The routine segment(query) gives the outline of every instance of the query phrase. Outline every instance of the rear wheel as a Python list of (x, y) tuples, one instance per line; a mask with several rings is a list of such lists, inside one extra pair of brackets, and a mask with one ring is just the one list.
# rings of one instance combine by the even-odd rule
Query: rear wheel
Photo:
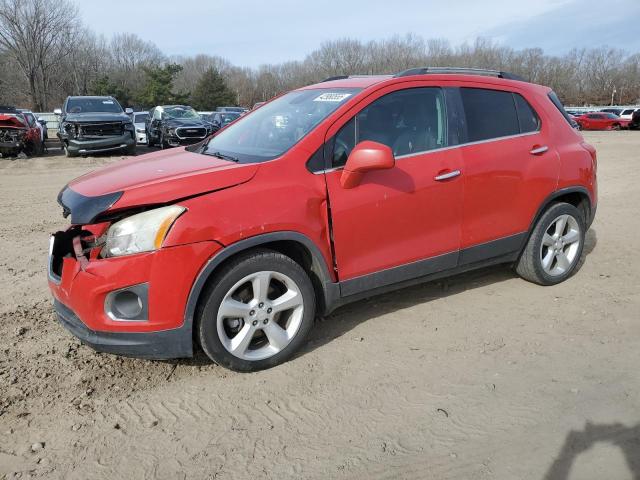
[(613, 130), (621, 130), (621, 125), (617, 124), (614, 124), (612, 127)]
[(201, 347), (212, 360), (225, 367), (239, 371), (253, 371), (275, 366), (289, 359), (302, 345), (313, 325), (315, 314), (315, 297), (311, 281), (300, 265), (285, 255), (269, 250), (261, 250), (235, 259), (216, 276), (203, 296), (204, 300), (197, 316), (197, 334)]
[(526, 280), (543, 285), (553, 285), (563, 281), (573, 274), (578, 264), (583, 250), (586, 227), (584, 218), (581, 212), (574, 206), (566, 203), (555, 203), (548, 208), (535, 225), (528, 242), (516, 266), (517, 273)]

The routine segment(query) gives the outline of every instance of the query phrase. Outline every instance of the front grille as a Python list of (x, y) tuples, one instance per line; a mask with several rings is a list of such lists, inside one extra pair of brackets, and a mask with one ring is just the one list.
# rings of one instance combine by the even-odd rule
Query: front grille
[(115, 122), (113, 123), (106, 123), (86, 124), (80, 125), (80, 130), (79, 137), (94, 137), (117, 136), (121, 136), (123, 133), (123, 124), (120, 122)]
[(201, 127), (181, 127), (176, 129), (176, 135), (180, 138), (201, 138), (205, 137), (206, 133), (206, 129)]

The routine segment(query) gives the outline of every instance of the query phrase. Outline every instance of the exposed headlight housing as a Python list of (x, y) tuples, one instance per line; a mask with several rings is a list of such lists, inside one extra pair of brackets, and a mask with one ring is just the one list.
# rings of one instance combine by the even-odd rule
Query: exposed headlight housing
[(108, 231), (105, 245), (102, 251), (102, 257), (111, 257), (127, 255), (156, 250), (160, 248), (170, 229), (176, 220), (186, 209), (177, 205), (172, 205), (151, 210), (130, 216), (111, 225)]
[(169, 128), (167, 131), (168, 135), (173, 136), (175, 136), (176, 132), (176, 129), (174, 128)]

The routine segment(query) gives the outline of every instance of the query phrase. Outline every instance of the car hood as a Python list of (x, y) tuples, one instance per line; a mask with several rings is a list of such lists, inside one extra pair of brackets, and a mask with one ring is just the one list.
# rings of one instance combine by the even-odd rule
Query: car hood
[(67, 113), (63, 120), (66, 122), (79, 123), (88, 122), (86, 123), (103, 122), (127, 122), (131, 121), (130, 117), (124, 113), (111, 113), (89, 112), (84, 113)]
[(91, 172), (72, 181), (61, 191), (58, 200), (63, 208), (65, 216), (71, 214), (71, 224), (86, 224), (93, 223), (97, 217), (106, 212), (110, 213), (132, 208), (172, 203), (179, 200), (235, 186), (248, 181), (254, 176), (258, 168), (257, 164), (238, 164), (206, 155), (191, 152), (180, 148), (149, 153), (140, 157), (123, 160), (99, 170)]
[(13, 115), (0, 114), (0, 127), (4, 128), (27, 129), (26, 125), (17, 117)]

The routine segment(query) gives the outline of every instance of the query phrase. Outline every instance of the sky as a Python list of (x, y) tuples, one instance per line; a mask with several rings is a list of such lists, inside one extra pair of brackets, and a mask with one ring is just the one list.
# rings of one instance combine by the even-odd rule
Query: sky
[(266, 63), (278, 63), (291, 60), (301, 60), (324, 41), (347, 37), (366, 41), (413, 33), (426, 38), (440, 38), (448, 40), (454, 45), (472, 41), (479, 36), (489, 38), (514, 48), (540, 47), (550, 54), (562, 54), (575, 47), (590, 47), (606, 45), (640, 53), (640, 36), (637, 31), (640, 20), (640, 0), (448, 0), (327, 0), (319, 1), (289, 0), (193, 0), (182, 2), (174, 0), (77, 0), (85, 24), (96, 33), (110, 37), (113, 33), (130, 32), (155, 43), (167, 55), (190, 55), (202, 53), (224, 57), (236, 65), (254, 67)]

